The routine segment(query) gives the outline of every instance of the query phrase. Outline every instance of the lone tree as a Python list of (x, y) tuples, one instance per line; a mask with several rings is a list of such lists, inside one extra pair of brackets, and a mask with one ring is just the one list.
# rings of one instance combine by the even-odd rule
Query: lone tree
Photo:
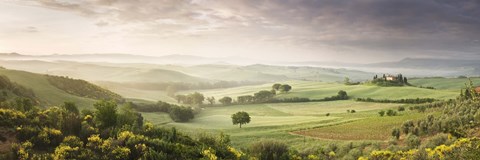
[(209, 103), (210, 105), (214, 105), (215, 103), (215, 99), (212, 95), (212, 97), (207, 97), (206, 99)]
[(239, 124), (240, 129), (244, 123), (245, 124), (249, 123), (251, 118), (250, 117), (248, 113), (243, 111), (241, 111), (236, 113), (231, 116), (233, 124), (234, 125)]

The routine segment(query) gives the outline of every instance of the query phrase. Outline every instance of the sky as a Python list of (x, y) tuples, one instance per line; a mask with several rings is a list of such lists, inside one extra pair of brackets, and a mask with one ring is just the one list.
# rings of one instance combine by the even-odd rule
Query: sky
[(14, 52), (33, 55), (60, 54), (121, 53), (156, 56), (179, 54), (213, 57), (243, 57), (262, 60), (289, 61), (331, 61), (365, 63), (397, 60), (408, 57), (419, 58), (474, 59), (480, 60), (480, 0), (474, 0), (0, 0), (0, 52), (7, 53)]

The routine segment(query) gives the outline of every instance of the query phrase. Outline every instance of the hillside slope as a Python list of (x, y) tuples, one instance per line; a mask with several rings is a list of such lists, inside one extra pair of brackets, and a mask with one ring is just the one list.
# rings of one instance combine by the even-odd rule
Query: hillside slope
[[(24, 87), (32, 90), (36, 97), (40, 100), (39, 104), (42, 106), (50, 106), (61, 105), (66, 101), (70, 101), (75, 103), (81, 108), (87, 108), (92, 106), (97, 100), (92, 98), (88, 98), (90, 93), (86, 93), (87, 96), (81, 96), (69, 93), (66, 91), (59, 88), (54, 85), (48, 80), (48, 76), (44, 75), (27, 72), (23, 71), (3, 69), (0, 69), (0, 75), (3, 76), (8, 77), (11, 81), (16, 83)], [(81, 88), (88, 86), (83, 83), (83, 86), (77, 86)], [(97, 90), (101, 92), (106, 92), (106, 90)], [(85, 84), (93, 85), (89, 83)], [(66, 83), (71, 83), (70, 81)]]

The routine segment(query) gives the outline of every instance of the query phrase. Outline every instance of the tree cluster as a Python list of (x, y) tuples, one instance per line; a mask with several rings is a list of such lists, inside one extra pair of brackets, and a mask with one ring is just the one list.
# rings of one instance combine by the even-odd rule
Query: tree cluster
[(168, 113), (172, 120), (176, 122), (186, 122), (194, 118), (194, 114), (193, 110), (189, 107), (180, 106), (160, 101), (156, 102), (158, 103), (152, 104), (134, 103), (130, 103), (133, 109), (134, 109), (141, 112), (161, 112)]
[(175, 98), (179, 104), (180, 103), (192, 105), (202, 105), (205, 98), (203, 94), (196, 92), (186, 95), (176, 95)]
[[(371, 81), (368, 83), (374, 84), (380, 86), (388, 87), (389, 86), (400, 86), (409, 85), (407, 77), (405, 77), (401, 74), (399, 74), (395, 76), (391, 76), (391, 75), (388, 76), (384, 74), (383, 75), (382, 77), (378, 77), (378, 75), (375, 75)], [(392, 78), (392, 80), (388, 79), (391, 78)]]
[(277, 84), (273, 84), (272, 87), (272, 92), (276, 92), (278, 91), (282, 93), (287, 93), (293, 88), (289, 85), (287, 84), (283, 84), (275, 83)]

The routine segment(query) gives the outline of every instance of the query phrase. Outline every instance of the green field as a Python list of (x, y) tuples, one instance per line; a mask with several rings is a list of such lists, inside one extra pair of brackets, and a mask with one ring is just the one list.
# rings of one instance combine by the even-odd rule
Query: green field
[[(187, 123), (174, 123), (165, 113), (151, 113), (143, 114), (146, 119), (156, 124), (168, 126), (173, 126), (193, 135), (203, 132), (212, 133), (216, 133), (223, 132), (231, 136), (233, 145), (244, 147), (254, 140), (263, 139), (280, 139), (295, 146), (301, 146), (303, 142), (303, 137), (292, 133), (293, 131), (309, 129), (339, 124), (352, 123), (365, 119), (378, 116), (377, 111), (383, 109), (393, 108), (394, 109), (402, 104), (386, 104), (358, 102), (346, 100), (344, 101), (318, 102), (300, 103), (257, 104), (247, 105), (238, 105), (219, 107), (209, 107), (205, 108), (191, 121)], [(232, 124), (230, 115), (239, 111), (245, 111), (251, 114), (251, 123), (244, 125), (241, 129)], [(326, 143), (326, 141), (315, 138), (309, 138), (309, 145), (313, 145), (319, 143)], [(398, 121), (386, 121), (392, 125), (400, 123), (406, 118), (399, 118)], [(356, 110), (358, 113), (346, 113), (347, 110)], [(378, 139), (364, 139), (366, 140), (379, 141)], [(332, 114), (326, 117), (326, 113)]]
[[(255, 104), (247, 105), (237, 105), (218, 107), (206, 107), (191, 121), (187, 123), (174, 123), (166, 114), (145, 114), (145, 118), (157, 124), (168, 126), (173, 126), (193, 135), (203, 132), (212, 133), (222, 132), (231, 135), (233, 145), (245, 147), (253, 141), (260, 139), (280, 139), (294, 147), (300, 148), (333, 142), (345, 143), (350, 142), (366, 142), (385, 143), (389, 139), (391, 129), (402, 124), (405, 120), (422, 118), (430, 113), (419, 113), (415, 111), (408, 111), (400, 112), (398, 116), (390, 117), (379, 117), (378, 110), (396, 109), (404, 104), (375, 103), (357, 102), (353, 100), (345, 100), (341, 101), (292, 103)], [(289, 97), (305, 97), (313, 99), (318, 99), (335, 95), (340, 90), (345, 90), (353, 98), (395, 99), (414, 98), (425, 98), (448, 99), (455, 98), (459, 93), (453, 90), (434, 90), (408, 86), (402, 87), (382, 87), (370, 85), (346, 85), (332, 82), (294, 81), (282, 82), (291, 85), (294, 89), (288, 94), (278, 94), (276, 98)], [(214, 96), (217, 100), (224, 96), (236, 97), (242, 95), (251, 95), (260, 90), (270, 90), (272, 84), (246, 86), (224, 89), (202, 90), (195, 90), (207, 96)], [(252, 122), (240, 129), (232, 124), (230, 116), (239, 111), (245, 111), (250, 113)], [(358, 113), (347, 113), (346, 110), (356, 110)], [(195, 91), (186, 91), (178, 94), (187, 94)], [(140, 91), (134, 93), (149, 94), (146, 92)], [(325, 115), (330, 112), (330, 116)]]
[[(291, 92), (286, 94), (278, 94), (277, 98), (288, 97), (298, 97), (315, 99), (319, 99), (336, 95), (339, 90), (344, 90), (353, 98), (362, 98), (385, 99), (423, 98), (452, 99), (458, 95), (458, 92), (449, 90), (433, 90), (407, 86), (401, 87), (383, 87), (368, 85), (345, 85), (340, 83), (330, 82), (332, 83), (324, 82), (300, 81), (288, 81), (286, 82), (282, 82), (292, 86), (293, 88)], [(235, 98), (242, 95), (252, 95), (260, 90), (271, 90), (271, 86), (273, 83), (268, 84), (252, 86), (245, 86), (226, 89), (202, 90), (195, 90), (207, 96), (214, 96), (217, 100), (224, 96), (229, 96)], [(184, 94), (193, 92), (195, 91), (185, 91), (178, 94)]]
[[(465, 83), (469, 83), (469, 79), (467, 78), (421, 78), (417, 79), (413, 79), (409, 80), (409, 84), (410, 83), (417, 86), (432, 87), (442, 90), (450, 90), (457, 91), (458, 94), (460, 89), (461, 88), (465, 88)], [(472, 82), (477, 86), (480, 85), (480, 78), (471, 78)]]
[(48, 106), (57, 106), (62, 104), (66, 101), (70, 101), (75, 103), (81, 108), (85, 108), (93, 106), (96, 100), (76, 96), (69, 94), (64, 91), (57, 88), (50, 84), (46, 77), (42, 75), (21, 71), (12, 70), (0, 69), (0, 75), (4, 75), (12, 81), (17, 83), (25, 87), (33, 90), (35, 94), (41, 101), (43, 105)]

